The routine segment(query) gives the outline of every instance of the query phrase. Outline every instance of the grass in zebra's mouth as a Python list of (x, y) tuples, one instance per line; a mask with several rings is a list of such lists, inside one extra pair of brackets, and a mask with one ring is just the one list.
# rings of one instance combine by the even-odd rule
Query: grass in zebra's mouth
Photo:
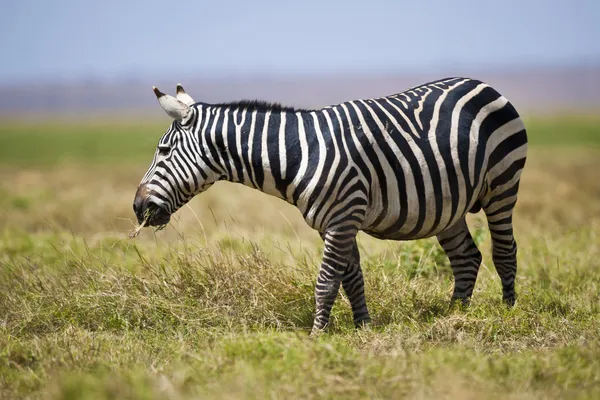
[[(141, 224), (136, 227), (135, 229), (131, 230), (128, 236), (131, 240), (132, 239), (138, 236), (141, 231), (145, 226), (149, 226), (148, 224), (150, 220), (155, 213), (154, 209), (146, 209), (144, 215), (144, 219)], [(155, 232), (157, 232), (166, 228), (167, 224), (166, 222), (165, 224), (156, 225)]]

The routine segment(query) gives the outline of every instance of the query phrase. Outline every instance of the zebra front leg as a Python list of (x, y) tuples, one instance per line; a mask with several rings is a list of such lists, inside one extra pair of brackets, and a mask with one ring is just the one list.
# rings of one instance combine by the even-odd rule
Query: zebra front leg
[(360, 263), (360, 253), (355, 239), (354, 242), (350, 261), (342, 279), (342, 286), (350, 302), (352, 308), (354, 323), (357, 328), (364, 326), (370, 322), (370, 317), (367, 306), (364, 291), (364, 280)]
[(437, 239), (449, 258), (454, 278), (454, 289), (451, 302), (459, 300), (465, 305), (469, 304), (477, 277), (479, 268), (482, 260), (482, 256), (473, 239), (468, 229), (465, 218), (462, 218), (459, 222), (445, 231), (437, 235)]
[(513, 235), (512, 218), (512, 209), (508, 210), (500, 208), (496, 211), (489, 209), (485, 210), (492, 239), (492, 256), (495, 268), (501, 280), (503, 292), (503, 300), (510, 308), (516, 303), (515, 280), (517, 269), (517, 245)]
[(340, 285), (349, 263), (352, 256), (353, 247), (355, 242), (356, 230), (343, 230), (329, 231), (322, 235), (324, 242), (324, 250), (323, 259), (320, 268), (315, 289), (316, 313), (311, 333), (311, 335), (317, 334), (328, 326), (331, 310), (334, 302), (338, 294)]

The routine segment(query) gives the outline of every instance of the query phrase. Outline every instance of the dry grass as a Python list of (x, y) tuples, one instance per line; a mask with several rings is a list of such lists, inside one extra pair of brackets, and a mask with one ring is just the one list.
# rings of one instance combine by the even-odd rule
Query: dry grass
[(237, 185), (219, 184), (195, 200), (161, 233), (145, 230), (135, 241), (127, 238), (133, 220), (132, 199), (145, 165), (121, 166), (64, 165), (53, 167), (0, 166), (0, 374), (0, 397), (69, 398), (286, 398), (333, 397), (358, 398), (534, 398), (597, 397), (600, 393), (600, 224), (600, 151), (571, 148), (533, 148), (523, 181), (515, 222), (519, 247), (518, 304), (512, 311), (502, 307), (499, 280), (490, 261), (488, 233), (479, 215), (471, 217), (471, 227), (485, 257), (471, 308), (447, 309), (452, 283), (447, 260), (434, 240), (400, 243), (379, 241), (363, 235), (359, 238), (374, 326), (364, 331), (353, 331), (348, 301), (340, 298), (334, 310), (331, 333), (311, 341), (307, 336), (313, 317), (313, 288), (322, 245), (294, 208), (278, 200)]

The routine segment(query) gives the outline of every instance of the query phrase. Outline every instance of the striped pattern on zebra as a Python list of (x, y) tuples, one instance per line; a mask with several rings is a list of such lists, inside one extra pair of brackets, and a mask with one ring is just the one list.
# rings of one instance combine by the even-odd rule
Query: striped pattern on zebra
[(152, 210), (151, 226), (168, 223), (171, 215), (192, 198), (219, 180), (238, 182), (285, 200), (298, 208), (308, 224), (319, 232), (324, 241), (324, 252), (315, 288), (316, 308), (313, 332), (321, 331), (328, 323), (332, 306), (341, 285), (350, 300), (355, 324), (359, 326), (370, 321), (364, 291), (364, 283), (356, 237), (359, 230), (381, 239), (409, 240), (436, 236), (449, 258), (455, 281), (452, 299), (468, 302), (472, 294), (482, 257), (469, 232), (465, 219), (466, 213), (484, 210), (491, 231), (493, 260), (502, 284), (504, 301), (511, 306), (515, 303), (516, 245), (513, 234), (512, 218), (521, 174), (526, 160), (527, 138), (524, 124), (513, 106), (493, 88), (479, 81), (466, 78), (449, 78), (425, 84), (391, 96), (346, 102), (318, 110), (297, 109), (261, 102), (241, 102), (222, 104), (197, 103), (178, 85), (176, 98), (154, 89), (159, 103), (174, 121), (160, 140), (153, 160), (136, 193), (133, 209), (141, 223), (146, 210)]

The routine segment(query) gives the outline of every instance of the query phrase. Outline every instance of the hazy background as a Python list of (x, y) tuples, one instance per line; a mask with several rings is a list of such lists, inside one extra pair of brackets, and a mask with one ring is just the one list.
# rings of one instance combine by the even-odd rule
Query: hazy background
[(96, 113), (159, 113), (149, 86), (156, 85), (171, 93), (180, 81), (196, 99), (209, 102), (251, 98), (274, 100), (293, 105), (320, 106), (360, 97), (390, 94), (432, 79), (455, 75), (472, 76), (486, 81), (496, 87), (524, 111), (549, 112), (559, 109), (597, 109), (600, 103), (600, 3), (592, 0), (564, 1), (507, 0), (502, 2), (454, 1), (305, 1), (292, 3), (272, 0), (207, 2), (195, 1), (54, 1), (26, 1), (2, 2), (0, 9), (0, 115), (51, 114), (74, 118)]

